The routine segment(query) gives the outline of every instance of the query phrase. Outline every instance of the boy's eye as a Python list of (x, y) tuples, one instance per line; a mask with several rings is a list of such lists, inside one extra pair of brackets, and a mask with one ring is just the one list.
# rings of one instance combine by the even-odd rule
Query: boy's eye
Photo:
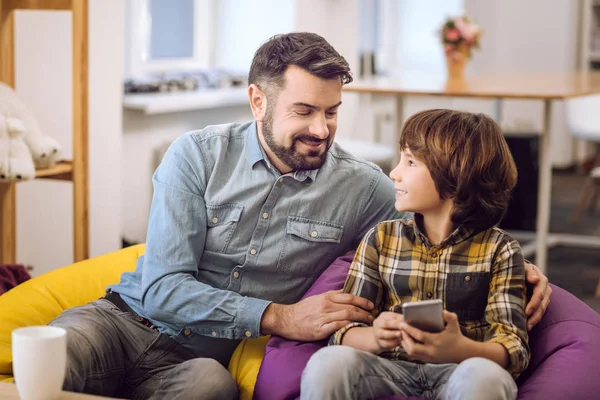
[(311, 111), (296, 111), (296, 114), (303, 116), (307, 116), (310, 115)]
[(333, 112), (328, 112), (326, 113), (328, 117), (335, 117), (337, 113), (337, 111), (331, 111)]
[(410, 166), (415, 166), (415, 165), (414, 161), (410, 160), (408, 160), (409, 167)]

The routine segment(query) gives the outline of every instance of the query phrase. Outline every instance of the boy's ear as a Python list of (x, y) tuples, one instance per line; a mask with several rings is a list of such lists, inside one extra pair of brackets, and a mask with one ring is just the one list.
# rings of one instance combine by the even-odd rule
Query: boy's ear
[(262, 89), (255, 84), (250, 84), (248, 88), (248, 94), (251, 108), (254, 118), (258, 122), (263, 122), (266, 113), (267, 101), (266, 96)]

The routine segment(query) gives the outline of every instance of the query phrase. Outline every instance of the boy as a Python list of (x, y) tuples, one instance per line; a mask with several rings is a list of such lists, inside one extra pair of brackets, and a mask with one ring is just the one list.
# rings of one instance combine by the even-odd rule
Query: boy
[[(517, 171), (509, 149), (498, 125), (486, 115), (446, 110), (427, 110), (414, 115), (405, 122), (400, 141), (401, 161), (390, 174), (396, 188), (395, 207), (400, 212), (414, 212), (414, 218), (381, 222), (368, 232), (358, 248), (344, 286), (344, 292), (363, 297), (374, 303), (374, 322), (371, 326), (353, 321), (330, 337), (330, 346), (319, 351), (311, 358), (303, 374), (301, 389), (301, 399), (369, 399), (395, 394), (428, 398), (473, 399), (515, 399), (518, 391), (514, 379), (527, 367), (530, 356), (524, 310), (526, 299), (523, 258), (518, 243), (506, 233), (495, 227), (505, 214), (511, 191), (517, 182)], [(445, 329), (439, 333), (427, 333), (405, 323), (397, 311), (403, 302), (441, 298), (444, 305)]]

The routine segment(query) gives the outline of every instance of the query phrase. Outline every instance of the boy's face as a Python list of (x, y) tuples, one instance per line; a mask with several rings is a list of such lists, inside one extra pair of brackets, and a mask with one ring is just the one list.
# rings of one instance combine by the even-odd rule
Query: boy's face
[(414, 157), (407, 147), (401, 151), (401, 158), (399, 164), (390, 172), (390, 176), (393, 181), (396, 190), (395, 203), (395, 208), (400, 212), (413, 212), (423, 214), (429, 213), (441, 210), (442, 206), (445, 202), (440, 197), (428, 168), (425, 163)]

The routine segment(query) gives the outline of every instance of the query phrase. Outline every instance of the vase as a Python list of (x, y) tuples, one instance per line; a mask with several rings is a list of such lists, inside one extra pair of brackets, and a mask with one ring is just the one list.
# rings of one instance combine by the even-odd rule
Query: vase
[(453, 51), (446, 54), (446, 59), (448, 78), (450, 80), (464, 80), (465, 76), (465, 71), (468, 59), (468, 48), (464, 45), (460, 45), (457, 49)]

